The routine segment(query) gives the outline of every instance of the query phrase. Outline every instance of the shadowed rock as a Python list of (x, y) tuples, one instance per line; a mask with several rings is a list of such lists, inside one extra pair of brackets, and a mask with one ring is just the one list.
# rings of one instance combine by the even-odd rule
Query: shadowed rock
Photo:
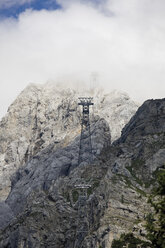
[(89, 222), (89, 233), (85, 235), (82, 244), (82, 248), (103, 247), (110, 248), (113, 239), (131, 230), (138, 236), (144, 233), (144, 220), (149, 208), (146, 197), (155, 183), (155, 173), (164, 166), (165, 150), (164, 111), (165, 99), (162, 100), (151, 100), (144, 103), (123, 130), (123, 134), (119, 140), (109, 147), (107, 144), (109, 137), (109, 131), (107, 127), (107, 123), (102, 119), (98, 119), (92, 130), (93, 151), (95, 154), (95, 158), (91, 164), (83, 163), (77, 167), (79, 136), (70, 145), (62, 147), (58, 147), (52, 144), (38, 153), (28, 162), (24, 166), (18, 170), (12, 180), (12, 190), (6, 202), (13, 212), (15, 217), (5, 229), (1, 230), (0, 237), (0, 247), (23, 247), (32, 248), (41, 247), (73, 248), (79, 221), (78, 216), (78, 193), (75, 188), (75, 184), (84, 181), (92, 185), (88, 193), (86, 212)]

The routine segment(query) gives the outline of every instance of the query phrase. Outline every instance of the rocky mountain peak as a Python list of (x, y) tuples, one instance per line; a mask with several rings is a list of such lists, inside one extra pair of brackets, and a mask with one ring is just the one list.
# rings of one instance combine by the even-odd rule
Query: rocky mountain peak
[(120, 141), (125, 142), (125, 141), (129, 142), (134, 139), (141, 138), (148, 135), (155, 135), (155, 137), (160, 134), (164, 132), (165, 128), (165, 99), (159, 99), (155, 100), (151, 99), (153, 100), (148, 100), (144, 102), (144, 104), (140, 107), (136, 113), (131, 119), (129, 123), (124, 127), (122, 131), (122, 135)]
[[(11, 135), (2, 139), (2, 149), (3, 173), (10, 167), (11, 175), (11, 190), (5, 202), (0, 204), (0, 247), (25, 247), (29, 248), (44, 247), (73, 248), (76, 240), (77, 247), (88, 248), (111, 248), (112, 240), (121, 234), (131, 231), (139, 237), (144, 237), (144, 220), (148, 210), (147, 196), (155, 182), (155, 174), (164, 166), (165, 156), (164, 113), (165, 99), (146, 101), (137, 111), (122, 131), (122, 136), (110, 145), (111, 139), (125, 121), (131, 108), (130, 102), (132, 102), (126, 94), (115, 92), (106, 95), (100, 91), (95, 95), (94, 118), (91, 110), (91, 135), (93, 160), (89, 163), (86, 159), (88, 152), (84, 143), (84, 163), (77, 164), (78, 159), (81, 111), (77, 104), (77, 97), (83, 95), (71, 90), (52, 89), (52, 85), (38, 86), (29, 85), (28, 94), (24, 91), (20, 96), (20, 101), (16, 100), (17, 108), (15, 103), (11, 106), (7, 115), (1, 122), (1, 138), (4, 131), (4, 122), (9, 132), (12, 127), (15, 131), (13, 140)], [(85, 213), (80, 211), (79, 216), (79, 192), (74, 186), (81, 182), (89, 183), (91, 187), (87, 192), (87, 197), (85, 203)], [(84, 214), (87, 216), (88, 232), (81, 232), (82, 236), (76, 235), (81, 229), (81, 221)], [(22, 115), (26, 109), (26, 115)], [(4, 186), (8, 184), (4, 180)], [(37, 97), (33, 92), (37, 92)]]
[(53, 83), (48, 83), (43, 85), (39, 84), (29, 84), (21, 93), (9, 108), (7, 113), (0, 123), (0, 165), (0, 199), (5, 199), (10, 190), (10, 176), (21, 166), (36, 154), (47, 147), (50, 144), (55, 143), (57, 147), (58, 145), (65, 146), (71, 142), (80, 132), (80, 127), (81, 109), (78, 105), (78, 97), (83, 96), (90, 96), (94, 97), (94, 107), (91, 111), (91, 120), (95, 114), (106, 120), (110, 126), (112, 142), (113, 141), (118, 138), (124, 125), (125, 125), (135, 112), (137, 108), (137, 104), (130, 99), (126, 93), (115, 91), (105, 94), (103, 89), (86, 90), (86, 91), (72, 89), (54, 85)]

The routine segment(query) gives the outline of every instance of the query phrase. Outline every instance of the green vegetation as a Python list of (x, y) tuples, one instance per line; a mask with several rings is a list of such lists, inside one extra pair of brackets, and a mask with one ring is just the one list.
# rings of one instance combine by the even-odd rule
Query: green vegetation
[(120, 180), (118, 179), (122, 180), (122, 178), (124, 182), (128, 187), (133, 189), (133, 186), (131, 182), (128, 177), (122, 174), (118, 174), (115, 176), (119, 178), (116, 180)]
[(152, 209), (153, 207), (153, 211), (149, 213), (146, 219), (146, 226), (145, 226), (147, 233), (146, 237), (145, 238), (149, 241), (145, 241), (138, 238), (134, 237), (133, 233), (123, 234), (121, 236), (119, 240), (114, 240), (112, 244), (112, 248), (125, 248), (123, 247), (132, 248), (165, 248), (165, 170), (163, 169), (157, 173), (157, 179), (158, 185), (153, 191), (149, 198), (149, 204), (150, 202)]
[(133, 237), (135, 236), (131, 233), (127, 233), (129, 234), (122, 234), (119, 240), (114, 240), (112, 244), (112, 248), (125, 248), (123, 247), (132, 248), (138, 248), (136, 247), (142, 248), (146, 248), (150, 247), (150, 243), (139, 239), (140, 238)]
[(91, 187), (89, 188), (88, 188), (87, 192), (88, 196), (92, 194), (96, 187), (97, 188), (99, 186), (100, 182), (98, 179), (94, 179), (94, 180)]
[(73, 201), (74, 203), (78, 201), (79, 193), (77, 190), (73, 190), (72, 193)]
[(63, 197), (65, 198), (67, 202), (70, 202), (70, 199), (69, 192), (65, 192), (64, 194), (63, 192)]
[[(79, 193), (80, 193), (78, 189), (74, 188), (76, 189), (74, 189), (71, 191), (71, 195), (70, 196), (69, 191), (63, 191), (62, 196), (63, 194), (63, 196), (66, 200), (66, 201), (71, 203), (71, 199), (70, 198), (72, 195), (73, 203), (76, 203), (77, 202), (79, 197)], [(93, 179), (93, 182), (91, 184), (92, 186), (91, 187), (87, 189), (87, 194), (88, 196), (92, 194), (95, 189), (99, 186), (100, 182), (100, 180), (98, 179)]]
[(133, 188), (133, 186), (130, 180), (125, 176), (124, 177), (126, 185), (130, 188)]
[(145, 198), (147, 196), (146, 192), (142, 190), (137, 187), (134, 187), (137, 193), (138, 192), (141, 196), (142, 194)]
[(147, 237), (152, 243), (152, 247), (155, 248), (164, 248), (165, 246), (165, 170), (163, 170), (158, 173), (158, 184), (159, 184), (153, 192), (149, 199), (149, 203), (150, 203), (154, 210), (153, 212), (148, 214), (147, 219), (146, 229), (148, 233), (147, 236)]
[(118, 182), (118, 178), (115, 174), (111, 179), (111, 181), (114, 185), (115, 184)]
[(157, 178), (158, 178), (160, 172), (159, 169), (155, 169), (157, 170), (153, 172), (153, 178), (146, 182), (145, 183), (145, 188), (148, 188), (155, 183)]
[(145, 161), (138, 159), (135, 160), (133, 160), (131, 166), (126, 166), (127, 169), (134, 178), (138, 184), (142, 186), (143, 184), (142, 180), (137, 177), (137, 172), (140, 170), (142, 170), (143, 165), (144, 167)]
[(121, 174), (116, 175), (120, 178), (123, 178), (125, 183), (129, 189), (130, 188), (131, 188), (135, 190), (141, 195), (145, 196), (146, 198), (146, 194), (145, 191), (144, 191), (133, 185), (129, 178), (128, 177)]
[(136, 160), (132, 160), (131, 168), (132, 166), (134, 169), (135, 170), (139, 170), (139, 168), (142, 168), (144, 166), (145, 162), (144, 160), (138, 159), (134, 159)]
[(121, 195), (121, 202), (123, 205), (124, 201), (124, 197), (125, 196)]

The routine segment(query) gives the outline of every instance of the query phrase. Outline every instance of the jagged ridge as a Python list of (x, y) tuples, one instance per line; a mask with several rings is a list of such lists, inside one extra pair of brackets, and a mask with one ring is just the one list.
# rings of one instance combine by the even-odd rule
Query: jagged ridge
[[(43, 177), (44, 185), (40, 177), (38, 185), (31, 190), (30, 186), (33, 180), (33, 176), (37, 177), (36, 170), (43, 175), (53, 175), (52, 165), (56, 160), (57, 153), (52, 149), (43, 151), (35, 157), (20, 170), (20, 176), (14, 178), (13, 183), (13, 189), (6, 202), (15, 213), (16, 217), (6, 229), (0, 235), (1, 247), (37, 247), (45, 247), (72, 248), (74, 243), (77, 222), (76, 193), (73, 189), (76, 182), (82, 178), (87, 182), (90, 180), (92, 187), (88, 194), (87, 210), (89, 218), (90, 228), (89, 234), (85, 237), (82, 246), (83, 248), (102, 247), (111, 248), (111, 243), (113, 238), (118, 236), (123, 232), (127, 232), (133, 230), (136, 235), (144, 234), (142, 224), (148, 209), (146, 196), (154, 183), (154, 175), (158, 169), (164, 165), (165, 157), (165, 134), (164, 129), (165, 107), (165, 99), (160, 100), (151, 100), (144, 103), (123, 130), (121, 138), (111, 146), (103, 149), (101, 155), (94, 160), (93, 164), (80, 166), (73, 168), (65, 174), (58, 174), (57, 178), (51, 178), (47, 180)], [(49, 174), (43, 172), (43, 166), (40, 170), (41, 160), (47, 171), (51, 170)], [(72, 150), (70, 146), (65, 148), (70, 154)], [(24, 202), (22, 204), (21, 192), (23, 191)], [(49, 156), (48, 163), (43, 161)], [(23, 208), (17, 208), (20, 204)], [(62, 150), (60, 150), (60, 158)]]
[[(90, 95), (94, 97), (94, 113), (105, 119), (110, 124), (112, 141), (120, 136), (121, 129), (125, 125), (135, 112), (138, 105), (129, 99), (128, 94), (114, 91), (106, 95), (102, 90), (97, 89), (93, 92), (79, 92), (72, 89), (62, 89), (52, 84), (40, 85), (31, 84), (23, 91), (9, 108), (7, 114), (0, 123), (0, 187), (0, 200), (5, 200), (10, 190), (11, 183), (10, 178), (19, 167), (23, 165), (35, 155), (50, 144), (54, 143), (56, 147), (65, 146), (71, 142), (80, 132), (80, 115), (81, 113), (77, 103), (78, 97), (84, 95)], [(92, 109), (91, 112), (93, 114)]]

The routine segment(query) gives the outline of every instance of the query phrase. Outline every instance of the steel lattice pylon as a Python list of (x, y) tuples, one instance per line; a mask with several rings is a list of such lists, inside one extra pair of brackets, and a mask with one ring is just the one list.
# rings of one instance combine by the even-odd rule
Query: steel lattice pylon
[(75, 188), (78, 189), (79, 193), (78, 204), (78, 224), (77, 222), (78, 226), (76, 232), (75, 239), (74, 248), (81, 248), (84, 238), (88, 235), (89, 231), (89, 223), (87, 211), (87, 199), (88, 197), (87, 190), (92, 186), (89, 184), (82, 183), (82, 184), (75, 185)]
[(95, 104), (92, 102), (93, 98), (91, 97), (81, 97), (80, 96), (78, 105), (80, 105), (83, 107), (82, 111), (81, 128), (80, 145), (79, 149), (79, 153), (78, 164), (85, 161), (86, 162), (91, 162), (92, 158), (92, 146), (91, 139), (90, 124), (89, 107)]
[[(82, 162), (88, 162), (88, 163), (92, 161), (92, 147), (91, 138), (90, 125), (89, 106), (94, 105), (92, 101), (94, 99), (90, 97), (81, 97), (78, 104), (82, 106), (82, 111), (81, 128), (80, 145), (79, 149), (79, 153), (78, 164)], [(74, 248), (81, 248), (84, 238), (88, 235), (89, 229), (89, 223), (87, 211), (87, 202), (88, 196), (87, 191), (91, 186), (90, 184), (86, 184), (85, 181), (84, 181), (79, 184), (75, 185), (75, 188), (79, 191), (78, 206), (78, 217), (77, 215), (78, 220), (76, 233), (75, 238)]]

